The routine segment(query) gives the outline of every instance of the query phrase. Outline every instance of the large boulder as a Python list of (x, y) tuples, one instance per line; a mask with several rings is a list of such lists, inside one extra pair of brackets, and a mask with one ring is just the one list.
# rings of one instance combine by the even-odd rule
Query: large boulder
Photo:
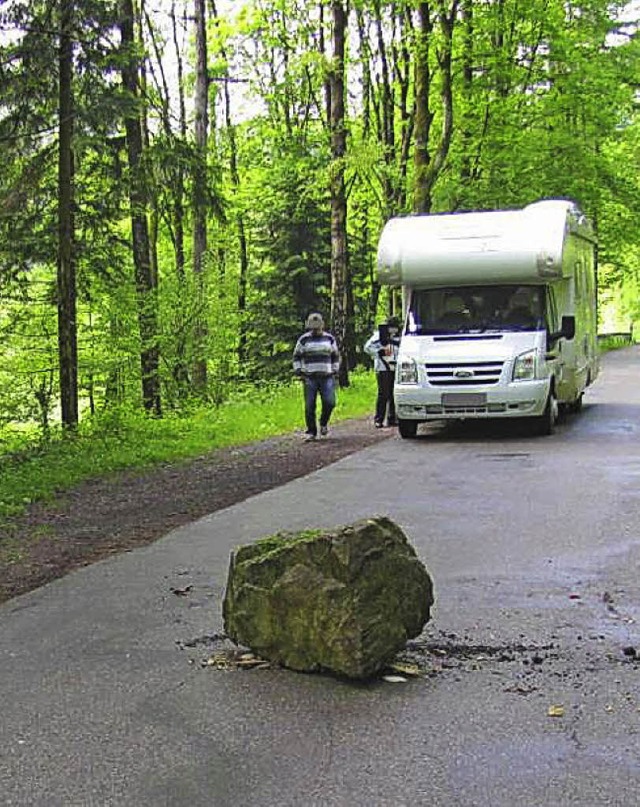
[(418, 635), (428, 620), (433, 599), (432, 580), (400, 527), (385, 517), (374, 517), (331, 531), (316, 530), (292, 534), (281, 533), (242, 547), (232, 553), (223, 607), (225, 631), (231, 639), (267, 659), (299, 671), (326, 671), (356, 679), (366, 678), (375, 674), (412, 638)]

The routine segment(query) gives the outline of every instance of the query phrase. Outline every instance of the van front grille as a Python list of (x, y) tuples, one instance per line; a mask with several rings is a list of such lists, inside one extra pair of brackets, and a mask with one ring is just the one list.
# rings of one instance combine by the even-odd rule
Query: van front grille
[(425, 364), (427, 379), (431, 385), (446, 387), (461, 387), (473, 385), (483, 385), (498, 384), (504, 363), (500, 361), (485, 362), (433, 363)]

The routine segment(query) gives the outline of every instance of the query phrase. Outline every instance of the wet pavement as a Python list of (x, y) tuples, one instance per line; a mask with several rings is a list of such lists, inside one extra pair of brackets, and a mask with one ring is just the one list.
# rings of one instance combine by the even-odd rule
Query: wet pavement
[[(633, 347), (606, 356), (601, 376), (585, 397), (585, 407), (548, 438), (532, 438), (521, 428), (428, 426), (414, 442), (393, 438), (317, 472), (171, 533), (154, 545), (96, 564), (0, 607), (0, 680), (3, 684), (0, 729), (0, 805), (411, 805), (450, 806), (636, 805), (640, 774), (640, 605), (638, 571), (640, 558), (640, 349)], [(359, 684), (263, 666), (240, 667), (222, 634), (221, 605), (230, 551), (235, 546), (276, 531), (343, 524), (376, 513), (390, 514), (404, 529), (434, 578), (436, 601), (431, 623), (400, 659), (414, 671), (395, 684), (379, 679)]]

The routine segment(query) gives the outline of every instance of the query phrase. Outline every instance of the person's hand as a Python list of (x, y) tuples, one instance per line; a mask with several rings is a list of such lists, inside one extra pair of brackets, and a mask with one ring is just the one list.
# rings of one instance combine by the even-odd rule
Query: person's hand
[(386, 356), (386, 352), (384, 348), (380, 348), (377, 353), (380, 358), (384, 358)]

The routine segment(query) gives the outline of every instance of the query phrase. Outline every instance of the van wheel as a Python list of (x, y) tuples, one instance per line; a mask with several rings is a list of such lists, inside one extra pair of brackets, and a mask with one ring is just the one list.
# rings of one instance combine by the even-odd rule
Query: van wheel
[(567, 406), (567, 409), (570, 413), (575, 414), (579, 413), (582, 409), (583, 401), (583, 394), (581, 393), (578, 397)]
[(412, 420), (398, 419), (398, 429), (401, 437), (405, 439), (411, 439), (416, 437), (418, 421)]
[(554, 433), (556, 424), (559, 416), (559, 407), (554, 388), (551, 390), (543, 414), (533, 419), (534, 421), (534, 434), (541, 436), (550, 435)]

